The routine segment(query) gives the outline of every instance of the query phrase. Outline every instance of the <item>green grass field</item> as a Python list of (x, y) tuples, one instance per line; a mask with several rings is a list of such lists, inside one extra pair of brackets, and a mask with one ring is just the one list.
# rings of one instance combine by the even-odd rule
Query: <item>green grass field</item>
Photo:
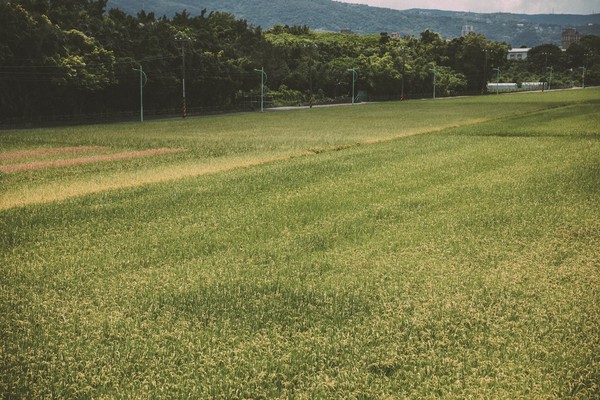
[[(600, 89), (376, 104), (306, 110), (216, 116), (164, 121), (0, 132), (0, 392), (3, 398), (210, 398), (220, 399), (565, 398), (592, 399), (600, 396)], [(173, 151), (134, 157), (124, 156), (158, 149)], [(108, 157), (100, 161), (75, 161), (83, 157)]]

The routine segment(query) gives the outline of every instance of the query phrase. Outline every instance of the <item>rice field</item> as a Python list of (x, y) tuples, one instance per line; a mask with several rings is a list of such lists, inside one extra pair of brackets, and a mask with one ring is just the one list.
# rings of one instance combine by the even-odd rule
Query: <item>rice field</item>
[(588, 399), (600, 397), (600, 89), (406, 102), (105, 125), (0, 132), (0, 392), (4, 398), (197, 398), (221, 399), (564, 398)]

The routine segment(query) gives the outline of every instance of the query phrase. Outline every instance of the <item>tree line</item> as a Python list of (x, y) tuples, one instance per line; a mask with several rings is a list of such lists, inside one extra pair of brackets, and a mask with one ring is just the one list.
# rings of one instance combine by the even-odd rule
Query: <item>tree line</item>
[(146, 114), (196, 113), (258, 107), (261, 78), (260, 70), (265, 70), (267, 98), (273, 105), (349, 101), (354, 77), (356, 92), (369, 99), (395, 99), (426, 96), (435, 88), (438, 96), (486, 93), (486, 82), (495, 81), (498, 70), (502, 70), (502, 80), (511, 82), (553, 79), (555, 84), (581, 84), (583, 79), (590, 85), (600, 83), (600, 37), (588, 36), (565, 52), (553, 44), (531, 49), (529, 60), (522, 62), (507, 62), (508, 45), (488, 40), (481, 34), (472, 34), (447, 41), (435, 32), (425, 31), (418, 37), (391, 37), (385, 32), (378, 35), (361, 35), (312, 31), (306, 26), (277, 26), (265, 31), (227, 13), (203, 11), (194, 17), (184, 10), (170, 18), (141, 11), (134, 16), (117, 9), (106, 10), (107, 0), (17, 0), (0, 2), (0, 118), (4, 121), (45, 121), (66, 118), (133, 116), (140, 107), (140, 85)]

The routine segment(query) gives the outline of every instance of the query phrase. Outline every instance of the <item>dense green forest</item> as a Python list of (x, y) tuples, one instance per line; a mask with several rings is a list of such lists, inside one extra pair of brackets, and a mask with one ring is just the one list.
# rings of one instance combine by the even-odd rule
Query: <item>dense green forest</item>
[(307, 26), (276, 26), (266, 31), (228, 13), (202, 11), (196, 16), (183, 11), (169, 17), (142, 12), (132, 15), (118, 9), (107, 10), (107, 0), (20, 0), (0, 2), (0, 116), (2, 124), (88, 118), (132, 118), (139, 112), (141, 90), (146, 115), (154, 115), (248, 109), (258, 108), (262, 68), (265, 72), (267, 100), (273, 105), (350, 101), (353, 76), (357, 77), (355, 88), (365, 99), (376, 100), (431, 96), (434, 84), (437, 96), (485, 92), (486, 82), (495, 81), (499, 75), (502, 81), (515, 82), (552, 80), (552, 85), (581, 85), (584, 77), (587, 85), (600, 83), (600, 37), (590, 35), (564, 52), (553, 43), (531, 49), (529, 60), (517, 63), (506, 61), (507, 44), (487, 40), (482, 34), (472, 34), (446, 41), (437, 33), (427, 30), (416, 36), (393, 38), (386, 33), (363, 35), (315, 32)]

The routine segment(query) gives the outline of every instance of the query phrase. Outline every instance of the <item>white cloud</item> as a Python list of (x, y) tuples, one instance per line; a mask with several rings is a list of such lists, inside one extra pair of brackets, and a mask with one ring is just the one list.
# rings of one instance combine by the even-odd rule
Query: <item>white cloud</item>
[(585, 14), (600, 13), (600, 0), (507, 0), (492, 2), (477, 0), (449, 0), (445, 1), (433, 0), (336, 0), (339, 1), (366, 4), (373, 6), (400, 9), (420, 8), (431, 9), (437, 9), (457, 11), (467, 11), (484, 13), (503, 12), (535, 14), (548, 14), (552, 13), (563, 14)]

